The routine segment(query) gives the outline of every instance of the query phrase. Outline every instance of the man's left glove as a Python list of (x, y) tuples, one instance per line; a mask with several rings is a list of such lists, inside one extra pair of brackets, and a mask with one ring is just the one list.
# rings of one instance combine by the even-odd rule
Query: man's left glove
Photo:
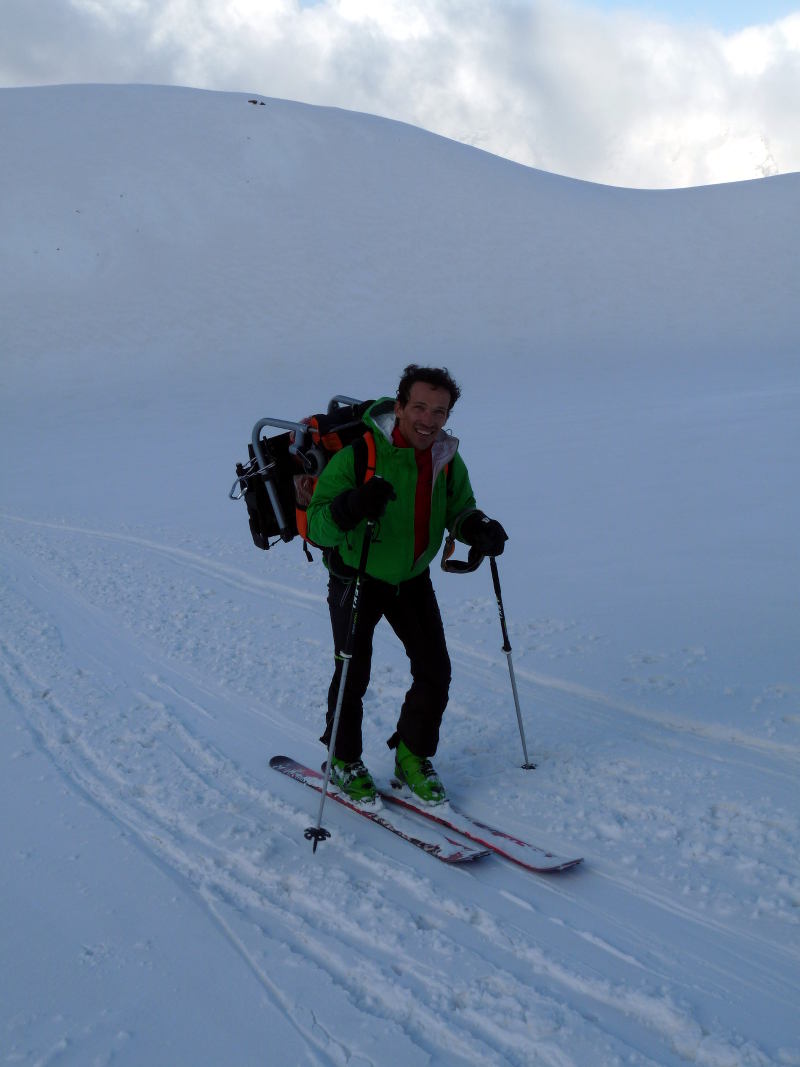
[(483, 555), (488, 556), (496, 556), (503, 553), (508, 536), (500, 523), (496, 520), (488, 518), (482, 511), (475, 511), (468, 515), (461, 524), (459, 532), (460, 538)]

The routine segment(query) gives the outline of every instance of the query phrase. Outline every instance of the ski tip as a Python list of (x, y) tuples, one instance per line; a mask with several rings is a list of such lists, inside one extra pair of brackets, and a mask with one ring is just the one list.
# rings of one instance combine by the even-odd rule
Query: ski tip
[(577, 858), (571, 858), (551, 867), (546, 867), (541, 869), (540, 873), (544, 874), (565, 872), (576, 868), (583, 863), (583, 857), (579, 857)]

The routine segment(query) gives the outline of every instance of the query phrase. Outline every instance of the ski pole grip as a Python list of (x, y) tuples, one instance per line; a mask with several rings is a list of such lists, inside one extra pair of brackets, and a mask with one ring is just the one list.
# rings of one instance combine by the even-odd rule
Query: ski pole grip
[(498, 607), (499, 616), (504, 644), (502, 650), (506, 655), (510, 654), (512, 650), (507, 629), (498, 569), (495, 556), (490, 557), (490, 566), (495, 595)]

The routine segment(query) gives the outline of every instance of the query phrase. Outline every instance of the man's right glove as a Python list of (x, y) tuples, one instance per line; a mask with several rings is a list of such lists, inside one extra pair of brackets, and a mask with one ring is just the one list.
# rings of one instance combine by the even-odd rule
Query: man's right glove
[(396, 499), (396, 493), (391, 483), (379, 476), (374, 476), (357, 489), (348, 490), (336, 497), (331, 504), (331, 515), (338, 526), (345, 531), (353, 529), (363, 520), (376, 521), (382, 517), (390, 500)]
[(488, 518), (482, 511), (475, 511), (470, 514), (462, 521), (459, 532), (460, 538), (483, 555), (488, 556), (496, 556), (502, 554), (508, 537), (502, 525), (496, 520)]

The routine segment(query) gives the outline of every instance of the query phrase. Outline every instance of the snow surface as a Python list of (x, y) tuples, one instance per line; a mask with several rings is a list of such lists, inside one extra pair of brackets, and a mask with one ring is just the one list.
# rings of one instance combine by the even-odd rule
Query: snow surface
[[(154, 87), (73, 86), (0, 91), (1, 585), (0, 1062), (8, 1064), (251, 1065), (800, 1065), (800, 681), (798, 669), (800, 370), (800, 175), (665, 193), (604, 188), (537, 172), (395, 122), (252, 96)], [(315, 763), (331, 660), (322, 563), (308, 564), (296, 543), (259, 554), (250, 541), (243, 504), (225, 499), (256, 419), (321, 411), (336, 392), (370, 397), (391, 391), (408, 360), (448, 364), (465, 389), (452, 419), (482, 507), (511, 533), (500, 567), (533, 773), (525, 771), (488, 569), (463, 578), (435, 572), (455, 670), (437, 766), (455, 801), (475, 815), (586, 862), (568, 875), (537, 878), (495, 858), (454, 870), (329, 804), (330, 839), (313, 856), (302, 832), (316, 816), (317, 796), (267, 768), (279, 750)], [(407, 681), (406, 661), (390, 631), (379, 628), (364, 753), (375, 773), (390, 773), (389, 736)]]

